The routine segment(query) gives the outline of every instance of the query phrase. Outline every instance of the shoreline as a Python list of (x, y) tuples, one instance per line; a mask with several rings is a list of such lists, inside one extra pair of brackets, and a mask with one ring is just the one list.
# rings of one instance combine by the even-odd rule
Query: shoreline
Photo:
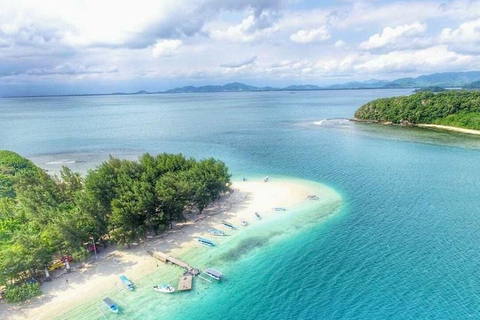
[(452, 126), (439, 125), (433, 124), (418, 124), (408, 123), (403, 125), (401, 124), (396, 124), (389, 121), (384, 122), (376, 120), (368, 120), (354, 118), (348, 120), (350, 121), (359, 123), (374, 124), (380, 124), (386, 126), (393, 126), (416, 127), (444, 131), (459, 133), (463, 133), (473, 135), (480, 135), (480, 130), (470, 129)]
[(452, 132), (469, 134), (474, 135), (480, 135), (480, 130), (462, 128), (458, 127), (441, 125), (429, 124), (416, 124), (413, 126), (430, 129), (435, 129), (439, 130)]
[[(222, 197), (206, 209), (202, 215), (194, 214), (187, 214), (187, 222), (175, 224), (174, 228), (158, 236), (149, 238), (143, 243), (129, 249), (120, 249), (113, 245), (101, 252), (97, 262), (84, 264), (81, 268), (75, 264), (72, 273), (58, 276), (58, 272), (52, 275), (58, 279), (42, 284), (43, 295), (28, 302), (20, 305), (0, 303), (0, 313), (5, 315), (7, 319), (50, 319), (65, 314), (65, 310), (71, 310), (95, 300), (99, 300), (112, 292), (117, 293), (121, 291), (117, 285), (119, 274), (125, 274), (135, 282), (141, 274), (147, 276), (160, 269), (167, 269), (147, 253), (148, 250), (165, 252), (175, 257), (187, 256), (186, 260), (198, 267), (200, 252), (205, 249), (197, 246), (196, 237), (206, 236), (223, 246), (228, 246), (228, 242), (234, 242), (238, 235), (244, 232), (248, 234), (249, 227), (253, 230), (260, 228), (266, 229), (278, 217), (285, 214), (274, 211), (274, 207), (294, 208), (307, 202), (307, 196), (316, 191), (308, 181), (293, 179), (273, 179), (267, 183), (257, 179), (250, 181), (235, 181), (232, 187), (234, 191)], [(237, 226), (239, 230), (228, 237), (213, 237), (207, 234), (209, 228), (224, 229), (221, 223), (223, 219)], [(177, 268), (169, 267), (164, 277), (168, 277), (174, 282), (182, 272)], [(248, 220), (249, 226), (243, 228), (239, 219)], [(255, 219), (254, 212), (260, 212), (262, 220)]]

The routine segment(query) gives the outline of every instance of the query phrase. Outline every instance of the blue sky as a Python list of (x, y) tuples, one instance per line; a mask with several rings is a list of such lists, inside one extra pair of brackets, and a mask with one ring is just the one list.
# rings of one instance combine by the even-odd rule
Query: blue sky
[(255, 85), (324, 84), (371, 79), (390, 79), (439, 72), (480, 70), (480, 1), (459, 0), (443, 1), (398, 1), (362, 0), (322, 1), (288, 0), (202, 0), (70, 1), (20, 1), (0, 0), (0, 95), (64, 94), (71, 93), (93, 93), (146, 90), (155, 91), (183, 85), (221, 84), (232, 81), (240, 81)]

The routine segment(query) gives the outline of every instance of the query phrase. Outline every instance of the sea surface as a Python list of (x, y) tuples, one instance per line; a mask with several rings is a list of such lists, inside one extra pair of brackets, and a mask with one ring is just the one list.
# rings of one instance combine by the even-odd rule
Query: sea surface
[[(199, 284), (195, 291), (166, 298), (155, 296), (147, 288), (149, 275), (142, 276), (138, 296), (117, 297), (126, 302), (121, 318), (134, 319), (474, 319), (480, 319), (480, 138), (466, 135), (421, 129), (362, 124), (347, 121), (358, 107), (374, 98), (411, 94), (410, 90), (353, 90), (343, 91), (231, 93), (0, 99), (0, 148), (16, 151), (49, 171), (56, 172), (63, 164), (83, 173), (111, 156), (134, 159), (143, 153), (180, 153), (197, 158), (214, 157), (225, 161), (236, 179), (266, 175), (309, 180), (339, 199), (336, 207), (299, 207), (294, 209), (304, 220), (280, 221), (267, 233), (259, 231), (258, 236), (229, 243), (228, 252), (215, 260), (227, 273), (226, 281), (220, 284)], [(102, 319), (93, 303), (71, 311), (69, 319)], [(235, 253), (235, 246), (240, 243), (252, 250)]]

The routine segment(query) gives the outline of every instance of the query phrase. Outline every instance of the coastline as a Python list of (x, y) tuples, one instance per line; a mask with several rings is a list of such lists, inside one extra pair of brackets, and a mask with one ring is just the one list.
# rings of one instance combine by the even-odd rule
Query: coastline
[(349, 119), (349, 121), (361, 123), (372, 124), (379, 124), (387, 126), (407, 126), (424, 128), (429, 129), (445, 131), (475, 135), (480, 135), (480, 130), (470, 129), (451, 126), (440, 125), (432, 124), (415, 124), (411, 123), (399, 124), (395, 124), (389, 121), (384, 122), (375, 120), (368, 120), (353, 118), (354, 119)]
[(434, 129), (438, 129), (438, 130), (454, 132), (460, 133), (464, 133), (474, 135), (480, 135), (480, 130), (469, 129), (451, 126), (438, 125), (432, 124), (417, 124), (413, 126), (415, 126), (423, 128)]
[[(271, 210), (275, 207), (284, 207), (289, 210), (316, 202), (307, 200), (307, 196), (317, 190), (309, 181), (281, 178), (265, 183), (259, 179), (244, 182), (236, 181), (233, 185), (234, 192), (224, 196), (206, 209), (202, 215), (189, 214), (187, 222), (175, 224), (174, 228), (155, 238), (149, 239), (143, 243), (129, 249), (121, 249), (111, 246), (100, 253), (99, 261), (85, 265), (81, 268), (75, 265), (71, 274), (63, 274), (53, 281), (42, 285), (43, 296), (22, 305), (0, 304), (0, 313), (5, 314), (7, 319), (48, 319), (63, 316), (67, 310), (77, 309), (84, 305), (87, 309), (108, 295), (115, 294), (124, 299), (118, 283), (118, 275), (125, 274), (136, 283), (145, 282), (151, 284), (153, 280), (149, 277), (155, 272), (160, 272), (162, 278), (172, 282), (176, 287), (176, 280), (181, 273), (179, 268), (164, 265), (148, 255), (147, 250), (167, 252), (172, 256), (184, 258), (194, 266), (201, 267), (206, 254), (212, 255), (213, 250), (197, 246), (195, 238), (203, 235), (213, 239), (206, 231), (211, 228), (224, 229), (220, 221), (225, 220), (237, 226), (239, 230), (226, 237), (215, 237), (213, 241), (220, 243), (217, 254), (226, 254), (225, 250), (243, 235), (268, 229), (282, 216), (288, 217), (289, 212), (285, 213)], [(248, 220), (249, 226), (245, 227), (241, 226), (240, 219)], [(254, 212), (260, 212), (262, 220), (255, 219)], [(89, 318), (94, 318), (101, 314), (95, 314), (95, 308)], [(145, 291), (149, 286), (145, 283)], [(177, 298), (182, 295), (173, 295)]]

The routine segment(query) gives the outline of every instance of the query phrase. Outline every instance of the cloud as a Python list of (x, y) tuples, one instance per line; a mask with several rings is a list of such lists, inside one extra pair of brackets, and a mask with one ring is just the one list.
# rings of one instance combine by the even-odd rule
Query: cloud
[(153, 47), (152, 54), (155, 57), (159, 57), (164, 56), (169, 57), (174, 55), (178, 48), (182, 45), (182, 41), (177, 39), (165, 39), (161, 40), (157, 40), (157, 41)]
[(354, 70), (357, 71), (373, 73), (402, 72), (418, 72), (425, 73), (442, 70), (449, 70), (462, 69), (474, 67), (479, 67), (478, 63), (474, 64), (475, 59), (470, 56), (459, 54), (449, 50), (447, 46), (443, 45), (440, 45), (420, 50), (414, 50), (394, 51), (387, 54), (378, 55), (364, 56), (365, 60), (354, 65)]
[(440, 37), (440, 41), (444, 43), (476, 43), (480, 42), (480, 18), (475, 20), (474, 20), (463, 23), (456, 29), (448, 28), (444, 28), (441, 33)]
[(427, 25), (417, 22), (411, 24), (407, 24), (395, 27), (388, 27), (384, 28), (381, 34), (375, 34), (370, 37), (368, 41), (363, 42), (358, 46), (362, 49), (369, 50), (382, 48), (390, 46), (398, 46), (400, 41), (420, 35), (424, 33), (427, 29)]
[(207, 26), (206, 31), (211, 39), (224, 41), (239, 42), (250, 42), (269, 35), (277, 30), (276, 23), (279, 17), (277, 12), (273, 11), (264, 11), (257, 15), (257, 14), (250, 10), (250, 14), (239, 23), (234, 25), (226, 26)]
[(326, 27), (324, 26), (314, 29), (306, 29), (300, 30), (290, 36), (290, 40), (294, 42), (301, 43), (308, 43), (328, 40), (331, 37)]
[(222, 63), (221, 67), (230, 68), (239, 68), (244, 67), (249, 65), (254, 64), (257, 59), (257, 56), (254, 56), (246, 60), (238, 62), (234, 62), (223, 64)]

